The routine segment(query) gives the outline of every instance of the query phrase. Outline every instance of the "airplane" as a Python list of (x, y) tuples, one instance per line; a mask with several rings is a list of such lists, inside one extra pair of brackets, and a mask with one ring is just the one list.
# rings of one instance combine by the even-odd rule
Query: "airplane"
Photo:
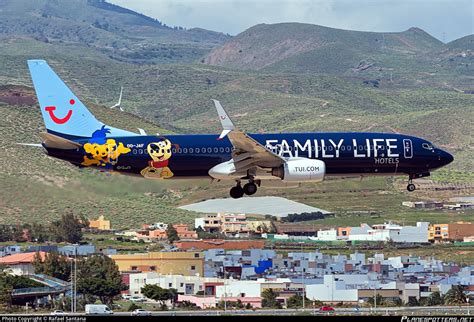
[(40, 133), (43, 148), (49, 156), (67, 161), (79, 167), (90, 167), (153, 179), (206, 178), (219, 181), (224, 180), (235, 182), (229, 193), (232, 198), (254, 195), (259, 187), (267, 185), (277, 187), (298, 185), (307, 182), (320, 182), (328, 177), (367, 176), (378, 175), (387, 176), (404, 175), (408, 176), (407, 190), (411, 192), (416, 189), (413, 179), (429, 176), (431, 172), (452, 162), (453, 156), (424, 139), (408, 135), (389, 133), (366, 133), (352, 132), (249, 134), (237, 128), (218, 100), (213, 100), (223, 129), (220, 134), (173, 135), (144, 135), (143, 131), (136, 133), (112, 127), (99, 121), (73, 93), (44, 60), (27, 60), (28, 65), (47, 131)]

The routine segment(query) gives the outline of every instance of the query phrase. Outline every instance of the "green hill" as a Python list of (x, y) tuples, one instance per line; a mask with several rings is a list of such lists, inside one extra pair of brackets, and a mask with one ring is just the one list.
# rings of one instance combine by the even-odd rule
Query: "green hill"
[(473, 51), (474, 49), (474, 35), (470, 35), (463, 37), (450, 42), (447, 45), (448, 48), (455, 49), (468, 50)]
[(197, 28), (187, 30), (181, 27), (170, 27), (160, 21), (121, 7), (106, 2), (102, 0), (2, 0), (0, 4), (0, 38), (12, 38), (23, 37), (32, 38), (45, 43), (80, 44), (98, 51), (114, 59), (136, 63), (148, 63), (187, 62), (196, 60), (215, 46), (224, 42), (229, 36), (215, 32)]
[(308, 24), (294, 23), (281, 23), (279, 24), (260, 24), (250, 28), (231, 39), (221, 46), (215, 49), (205, 57), (204, 62), (208, 64), (237, 68), (261, 70), (259, 69), (298, 72), (316, 72), (343, 73), (352, 69), (367, 67), (359, 64), (363, 61), (367, 64), (383, 64), (383, 60), (377, 61), (377, 57), (390, 55), (401, 60), (416, 57), (440, 48), (442, 43), (419, 28), (412, 28), (403, 32), (394, 32), (380, 33), (343, 30)]

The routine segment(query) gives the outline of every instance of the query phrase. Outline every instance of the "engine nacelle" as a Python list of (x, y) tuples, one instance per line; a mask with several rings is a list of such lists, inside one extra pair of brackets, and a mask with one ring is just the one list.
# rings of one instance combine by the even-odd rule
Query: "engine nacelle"
[(272, 168), (272, 175), (280, 178), (284, 181), (291, 182), (318, 182), (323, 181), (326, 171), (325, 164), (323, 161), (304, 158), (291, 158), (281, 166), (276, 168)]

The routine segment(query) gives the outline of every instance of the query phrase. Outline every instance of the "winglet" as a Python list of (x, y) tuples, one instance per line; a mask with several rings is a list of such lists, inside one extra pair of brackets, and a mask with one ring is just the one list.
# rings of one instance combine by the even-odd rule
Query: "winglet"
[(214, 103), (219, 116), (219, 119), (222, 125), (223, 129), (218, 139), (219, 140), (223, 139), (223, 138), (233, 130), (235, 129), (235, 127), (228, 115), (218, 100), (212, 99)]

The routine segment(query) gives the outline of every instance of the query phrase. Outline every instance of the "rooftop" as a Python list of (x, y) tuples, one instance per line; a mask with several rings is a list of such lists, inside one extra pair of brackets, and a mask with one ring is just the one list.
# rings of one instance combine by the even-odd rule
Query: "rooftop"
[(202, 202), (186, 205), (178, 208), (203, 213), (211, 213), (228, 212), (265, 215), (271, 215), (279, 217), (285, 217), (289, 214), (295, 214), (317, 212), (325, 214), (329, 213), (328, 211), (313, 207), (281, 197), (266, 196), (264, 197), (245, 197), (237, 199), (228, 198), (207, 200)]
[[(23, 253), (15, 254), (7, 256), (0, 258), (0, 264), (9, 265), (26, 264), (35, 262), (34, 261), (34, 260), (36, 252), (26, 252), (28, 253)], [(44, 260), (46, 252), (39, 252), (40, 256)]]

